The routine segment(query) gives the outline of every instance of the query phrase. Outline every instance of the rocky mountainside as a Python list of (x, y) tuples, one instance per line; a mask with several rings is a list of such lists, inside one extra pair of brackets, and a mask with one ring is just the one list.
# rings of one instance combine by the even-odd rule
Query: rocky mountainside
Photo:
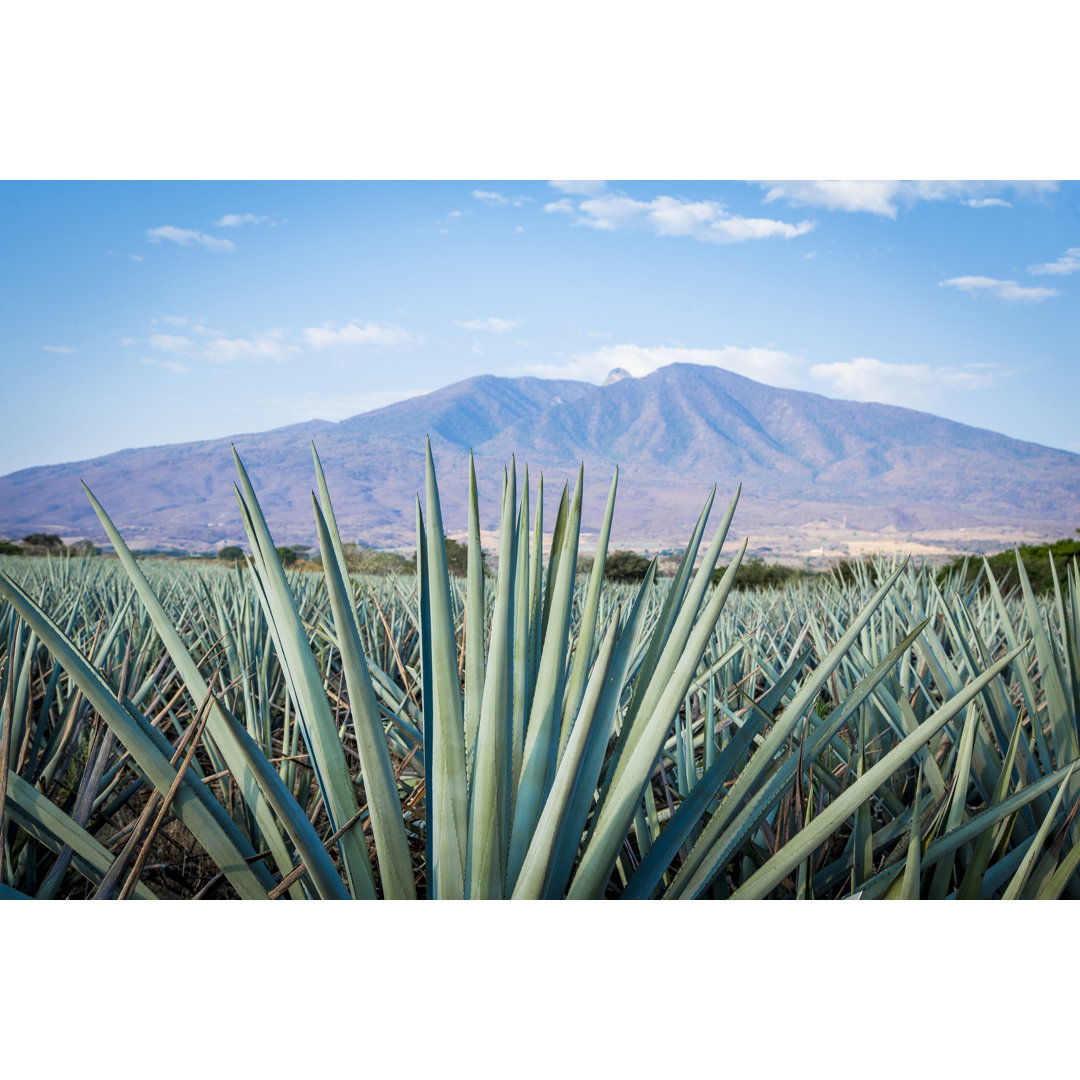
[(234, 442), (253, 479), (271, 527), (282, 543), (314, 540), (310, 496), (314, 481), (310, 443), (318, 445), (344, 536), (380, 546), (409, 547), (413, 541), (415, 495), (424, 489), (424, 435), (432, 439), (448, 531), (465, 527), (468, 449), (475, 451), (484, 528), (496, 528), (502, 468), (515, 453), (519, 474), (527, 462), (532, 480), (544, 472), (550, 529), (561, 485), (584, 463), (586, 484), (583, 530), (597, 529), (613, 468), (621, 466), (613, 541), (660, 546), (682, 544), (711, 485), (725, 503), (741, 481), (743, 493), (735, 525), (740, 534), (813, 522), (832, 522), (837, 529), (911, 531), (946, 530), (990, 525), (1029, 531), (1034, 527), (1072, 531), (1080, 517), (1080, 456), (898, 407), (842, 401), (803, 392), (774, 388), (714, 367), (675, 364), (638, 379), (619, 371), (602, 386), (570, 381), (481, 376), (337, 423), (316, 420), (263, 433), (201, 442), (127, 450), (87, 461), (23, 470), (0, 478), (0, 537), (43, 531), (73, 537), (104, 538), (78, 481), (85, 480), (135, 548), (174, 545), (201, 550), (244, 540), (235, 500), (230, 442)]

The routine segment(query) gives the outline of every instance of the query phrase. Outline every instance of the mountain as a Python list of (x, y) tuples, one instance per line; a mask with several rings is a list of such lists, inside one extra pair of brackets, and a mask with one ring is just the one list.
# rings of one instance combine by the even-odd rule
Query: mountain
[(740, 535), (768, 535), (817, 523), (841, 530), (922, 534), (991, 527), (1021, 535), (1070, 533), (1080, 520), (1080, 455), (1033, 444), (905, 408), (837, 400), (768, 386), (715, 367), (675, 364), (638, 379), (621, 372), (602, 386), (573, 381), (482, 376), (336, 423), (316, 420), (267, 432), (206, 441), (127, 450), (86, 461), (22, 470), (0, 478), (0, 536), (18, 537), (33, 531), (104, 539), (78, 480), (85, 480), (134, 548), (174, 545), (198, 550), (245, 540), (233, 491), (232, 441), (246, 464), (275, 537), (282, 543), (314, 540), (310, 493), (315, 484), (310, 443), (318, 447), (344, 538), (405, 548), (413, 544), (415, 495), (424, 487), (424, 435), (432, 439), (447, 531), (465, 528), (468, 452), (474, 450), (484, 529), (496, 529), (502, 468), (515, 452), (519, 475), (527, 461), (533, 485), (542, 470), (547, 490), (545, 519), (550, 530), (562, 485), (583, 461), (586, 481), (582, 531), (597, 531), (614, 466), (621, 466), (613, 542), (660, 547), (683, 544), (711, 486), (718, 484), (717, 502), (724, 505), (741, 481), (743, 492), (734, 526)]

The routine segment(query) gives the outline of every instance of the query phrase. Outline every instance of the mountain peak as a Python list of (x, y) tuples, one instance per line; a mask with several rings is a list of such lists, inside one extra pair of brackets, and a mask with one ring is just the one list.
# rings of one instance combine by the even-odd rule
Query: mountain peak
[[(639, 379), (616, 367), (605, 385), (632, 379), (635, 385), (615, 394), (584, 381), (481, 376), (333, 424), (318, 422), (233, 438), (281, 542), (312, 541), (310, 437), (315, 434), (342, 533), (370, 544), (406, 549), (414, 542), (414, 498), (424, 484), (423, 432), (429, 432), (439, 471), (444, 522), (454, 529), (468, 521), (469, 447), (475, 451), (482, 528), (498, 528), (498, 483), (510, 454), (555, 485), (576, 475), (581, 462), (594, 481), (621, 466), (616, 528), (621, 543), (660, 549), (685, 542), (683, 528), (697, 516), (703, 491), (719, 480), (723, 488), (744, 482), (737, 527), (774, 553), (818, 548), (824, 531), (845, 544), (859, 530), (905, 541), (917, 533), (957, 551), (976, 528), (1010, 539), (1067, 535), (1080, 519), (1080, 457), (895, 406), (841, 401), (800, 391), (778, 389), (714, 367), (675, 363)], [(131, 542), (140, 547), (184, 546), (203, 549), (244, 540), (237, 520), (229, 439), (170, 446), (131, 449), (89, 461), (23, 470), (0, 478), (0, 536), (20, 536), (37, 531), (105, 540), (78, 481), (84, 478)], [(587, 483), (581, 518), (586, 524), (602, 521), (606, 482)]]

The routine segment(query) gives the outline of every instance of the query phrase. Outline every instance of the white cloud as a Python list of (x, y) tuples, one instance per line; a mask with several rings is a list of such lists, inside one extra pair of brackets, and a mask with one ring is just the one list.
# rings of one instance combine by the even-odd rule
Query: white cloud
[(1048, 298), (1060, 295), (1059, 291), (1049, 288), (1020, 286), (1015, 280), (1002, 280), (981, 276), (962, 276), (939, 282), (939, 286), (956, 288), (974, 295), (985, 293), (1009, 301), (1040, 302)]
[(326, 394), (315, 392), (302, 393), (286, 398), (267, 398), (259, 400), (259, 405), (281, 418), (298, 421), (314, 419), (337, 421), (431, 392), (428, 388), (409, 390), (380, 390), (351, 394)]
[(137, 344), (137, 339), (129, 336), (124, 336), (120, 338), (120, 344), (125, 347), (129, 347)]
[[(288, 343), (282, 331), (273, 329), (244, 338), (230, 338), (220, 335), (209, 340), (197, 341), (183, 335), (153, 333), (148, 336), (147, 343), (153, 348), (161, 352), (183, 355), (191, 359), (197, 359), (216, 364), (227, 364), (239, 361), (285, 360), (299, 351), (298, 346)], [(192, 324), (191, 329), (202, 334), (217, 333), (197, 324)], [(178, 317), (163, 317), (160, 321), (168, 321), (181, 324), (189, 321)], [(125, 343), (134, 339), (123, 339)]]
[(139, 255), (135, 254), (130, 254), (129, 257), (132, 260), (138, 262), (144, 261), (144, 256)]
[(936, 368), (926, 364), (887, 363), (868, 357), (857, 357), (851, 361), (812, 365), (808, 371), (812, 377), (826, 382), (831, 393), (844, 398), (887, 403), (911, 407), (931, 402), (942, 390), (969, 390), (983, 388), (997, 382), (1002, 373), (991, 365), (968, 365), (964, 367)]
[(211, 236), (192, 229), (184, 229), (168, 225), (147, 230), (147, 238), (152, 243), (157, 243), (163, 240), (174, 242), (184, 247), (199, 246), (209, 251), (224, 252), (233, 250), (234, 246), (232, 242), (228, 240)]
[[(624, 195), (609, 194), (581, 201), (576, 208), (579, 215), (576, 222), (602, 231), (614, 231), (622, 229), (642, 229), (660, 236), (688, 236), (700, 241), (719, 243), (730, 243), (775, 237), (790, 239), (813, 231), (814, 222), (804, 221), (796, 225), (773, 219), (744, 217), (730, 214), (722, 203), (711, 201), (690, 202), (662, 195), (649, 202), (643, 202)], [(546, 209), (554, 210), (558, 204), (550, 204)]]
[(309, 345), (315, 349), (344, 346), (375, 346), (388, 347), (419, 342), (420, 338), (396, 325), (370, 322), (361, 323), (351, 322), (345, 325), (325, 324), (320, 327), (304, 328), (303, 333)]
[(507, 206), (520, 207), (533, 200), (527, 196), (518, 196), (508, 197), (496, 192), (474, 190), (472, 194), (474, 198), (490, 206), (506, 207)]
[(570, 195), (590, 196), (599, 194), (606, 186), (606, 181), (600, 180), (549, 180), (548, 185), (556, 189)]
[(576, 207), (572, 200), (565, 197), (555, 202), (544, 204), (544, 212), (553, 213), (559, 213), (572, 214), (576, 212)]
[(997, 193), (1008, 189), (1020, 194), (1040, 195), (1055, 191), (1058, 185), (1053, 182), (923, 181), (885, 181), (822, 180), (818, 181), (760, 181), (754, 182), (766, 189), (765, 203), (781, 200), (794, 204), (848, 212), (865, 212), (895, 218), (901, 206), (911, 206), (920, 201), (940, 201), (970, 199), (981, 200), (996, 199), (982, 205), (998, 205)]
[(195, 343), (185, 336), (180, 335), (158, 334), (149, 335), (148, 342), (155, 349), (172, 352), (188, 352), (193, 348)]
[(714, 349), (671, 347), (648, 347), (625, 344), (600, 347), (590, 352), (580, 354), (561, 365), (546, 364), (530, 365), (522, 370), (539, 377), (571, 379), (600, 383), (613, 368), (621, 367), (635, 377), (645, 376), (668, 364), (683, 363), (720, 367), (738, 374), (775, 385), (793, 385), (797, 383), (804, 366), (802, 361), (782, 350), (730, 346)]
[(40, 347), (45, 351), (57, 354), (67, 355), (77, 353), (77, 349), (73, 347), (62, 345), (47, 345)]
[(964, 200), (964, 205), (976, 209), (996, 207), (1012, 208), (1013, 204), (1006, 200), (999, 198), (973, 198)]
[(504, 319), (496, 317), (489, 317), (454, 322), (457, 326), (474, 331), (487, 331), (495, 333), (504, 333), (514, 329), (521, 324), (519, 319)]
[(207, 341), (202, 346), (202, 356), (213, 363), (225, 364), (239, 361), (284, 360), (299, 351), (298, 347), (285, 342), (281, 331), (271, 330), (248, 338), (232, 339), (218, 338)]
[(187, 373), (190, 369), (186, 363), (180, 361), (149, 357), (140, 357), (138, 362), (148, 365), (164, 368), (178, 375)]
[(268, 216), (264, 215), (257, 215), (249, 213), (242, 214), (227, 214), (217, 221), (212, 224), (217, 227), (237, 227), (248, 224), (259, 224), (270, 220)]
[(526, 227), (519, 225), (513, 230), (515, 234), (519, 234), (525, 232), (525, 228)]
[(1050, 274), (1055, 275), (1069, 275), (1080, 270), (1080, 247), (1075, 247), (1067, 250), (1063, 256), (1053, 262), (1034, 265), (1027, 268), (1030, 273), (1040, 275)]

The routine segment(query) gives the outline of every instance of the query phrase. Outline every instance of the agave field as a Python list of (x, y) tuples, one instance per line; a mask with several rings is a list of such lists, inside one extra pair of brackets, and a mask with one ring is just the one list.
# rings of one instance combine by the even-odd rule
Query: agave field
[(482, 573), (475, 475), (471, 478), (467, 578), (449, 576), (434, 464), (429, 451), (424, 505), (416, 504), (416, 575), (351, 578), (318, 456), (313, 510), (324, 572), (284, 572), (247, 471), (237, 457), (237, 498), (252, 554), (240, 568), (136, 561), (95, 497), (87, 492), (119, 558), (0, 559), (0, 810), (0, 896), (5, 898), (570, 899), (1080, 898), (1080, 745), (1080, 576), (1074, 563), (1055, 568), (1053, 592), (1036, 596), (1018, 562), (1016, 583), (1004, 593), (987, 566), (937, 582), (930, 571), (877, 559), (840, 576), (745, 592), (734, 589), (745, 542), (715, 586), (711, 579), (737, 507), (737, 493), (706, 544), (714, 495), (709, 494), (674, 577), (657, 578), (655, 562), (639, 586), (609, 584), (603, 577), (618, 479), (613, 480), (591, 573), (577, 575), (583, 475), (562, 489), (546, 560), (543, 486), (511, 462), (503, 475), (496, 573)]

